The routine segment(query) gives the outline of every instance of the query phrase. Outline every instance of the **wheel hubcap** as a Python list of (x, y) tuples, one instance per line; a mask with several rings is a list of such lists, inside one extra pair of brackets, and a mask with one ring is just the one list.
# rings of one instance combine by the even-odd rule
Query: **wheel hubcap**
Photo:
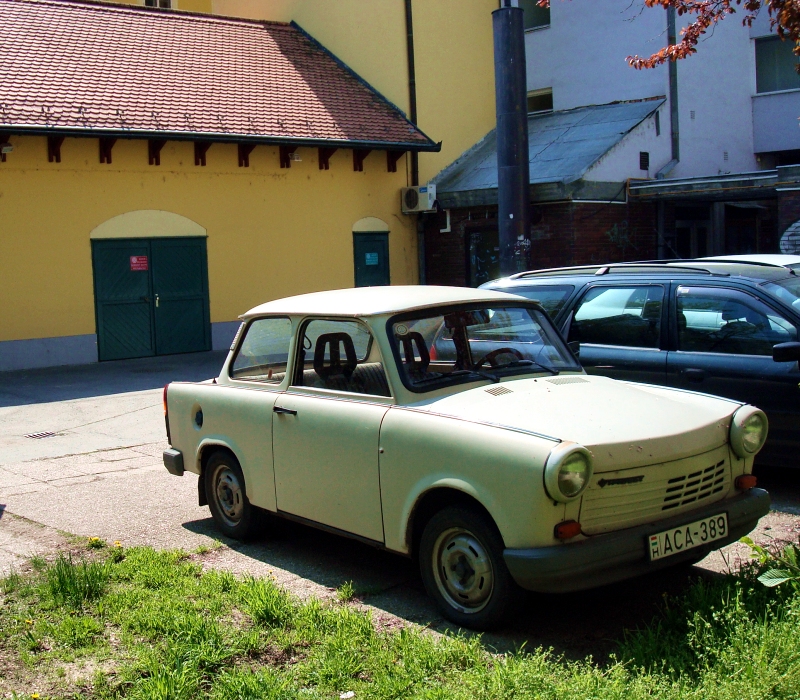
[(462, 528), (451, 528), (440, 534), (436, 541), (433, 551), (433, 568), (438, 589), (448, 603), (458, 610), (465, 613), (477, 613), (487, 605), (493, 589), (493, 571), (490, 558), (485, 548), (473, 534)]
[(243, 508), (243, 494), (241, 485), (236, 475), (229, 467), (223, 465), (218, 468), (214, 480), (216, 499), (222, 518), (231, 526), (236, 526), (241, 519)]

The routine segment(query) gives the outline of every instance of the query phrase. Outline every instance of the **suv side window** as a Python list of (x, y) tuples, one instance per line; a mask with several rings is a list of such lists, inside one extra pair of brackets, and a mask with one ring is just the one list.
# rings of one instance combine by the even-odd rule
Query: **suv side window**
[(255, 320), (247, 327), (245, 336), (230, 367), (230, 377), (234, 379), (279, 384), (284, 380), (288, 360), (292, 331), (291, 321), (287, 318), (264, 318)]
[(538, 285), (527, 287), (511, 287), (502, 290), (510, 293), (517, 294), (531, 300), (537, 301), (547, 313), (551, 319), (555, 319), (569, 296), (574, 291), (574, 285)]
[(576, 308), (570, 328), (569, 341), (577, 341), (581, 343), (648, 348), (659, 348), (664, 287), (659, 285), (644, 285), (642, 286), (593, 287), (584, 296)]
[(797, 340), (797, 329), (792, 324), (759, 300), (747, 294), (730, 289), (689, 287), (680, 286), (677, 290), (678, 349), (687, 352), (706, 352), (753, 355), (772, 355), (772, 349), (775, 344)]

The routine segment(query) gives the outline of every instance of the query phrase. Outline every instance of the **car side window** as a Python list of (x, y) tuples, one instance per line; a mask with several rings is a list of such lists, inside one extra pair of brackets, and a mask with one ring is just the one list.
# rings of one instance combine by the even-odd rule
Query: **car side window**
[(797, 330), (795, 326), (759, 300), (749, 295), (735, 290), (687, 287), (681, 286), (677, 290), (678, 349), (682, 351), (753, 355), (772, 355), (772, 349), (775, 344), (797, 340)]
[(659, 345), (664, 288), (659, 285), (643, 286), (593, 287), (584, 296), (577, 307), (570, 327), (569, 340), (583, 343), (648, 348), (657, 348)]
[(301, 332), (302, 345), (299, 349), (299, 360), (293, 385), (379, 396), (391, 396), (380, 352), (367, 327), (358, 321), (344, 321), (317, 319), (307, 323)]
[(283, 381), (287, 368), (292, 331), (291, 321), (287, 318), (265, 318), (252, 321), (246, 329), (244, 338), (239, 347), (232, 363), (229, 375), (234, 379), (279, 384)]

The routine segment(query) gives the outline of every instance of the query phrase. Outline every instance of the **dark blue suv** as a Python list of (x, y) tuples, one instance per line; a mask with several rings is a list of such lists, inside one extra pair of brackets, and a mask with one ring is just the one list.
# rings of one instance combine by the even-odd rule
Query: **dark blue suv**
[(580, 361), (588, 373), (703, 392), (753, 404), (766, 412), (770, 422), (769, 438), (757, 461), (764, 465), (800, 467), (800, 273), (785, 265), (690, 260), (615, 264), (530, 271), (490, 282), (481, 287), (514, 293), (540, 302), (574, 349), (579, 348)]

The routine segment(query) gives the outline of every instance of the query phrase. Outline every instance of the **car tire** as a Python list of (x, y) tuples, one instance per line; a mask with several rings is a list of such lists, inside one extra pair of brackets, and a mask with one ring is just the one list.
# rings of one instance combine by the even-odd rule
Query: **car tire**
[(260, 521), (258, 509), (251, 505), (246, 495), (244, 476), (238, 461), (231, 453), (224, 451), (217, 451), (210, 456), (204, 468), (204, 478), (206, 495), (210, 511), (216, 526), (224, 536), (239, 540), (246, 540), (256, 534)]
[(520, 590), (512, 578), (502, 556), (504, 546), (501, 536), (491, 519), (477, 510), (460, 507), (448, 507), (435, 514), (425, 526), (419, 546), (419, 561), (422, 579), (428, 592), (447, 619), (461, 626), (479, 630), (488, 630), (501, 624), (519, 601)]

